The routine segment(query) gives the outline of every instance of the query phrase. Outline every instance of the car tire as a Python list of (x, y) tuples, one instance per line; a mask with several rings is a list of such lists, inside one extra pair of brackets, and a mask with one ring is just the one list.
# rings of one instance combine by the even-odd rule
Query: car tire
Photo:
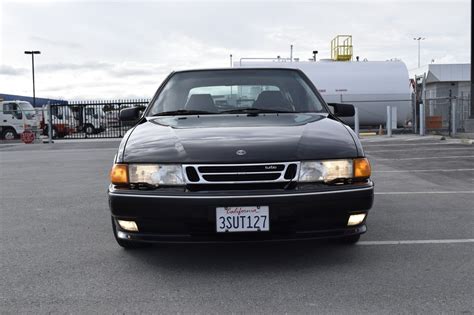
[(95, 134), (96, 132), (96, 130), (93, 125), (89, 124), (88, 124), (86, 125), (85, 125), (84, 129), (85, 133), (91, 135), (91, 134)]
[(126, 240), (118, 238), (117, 234), (117, 230), (115, 221), (113, 217), (111, 217), (112, 224), (114, 236), (116, 241), (122, 248), (127, 249), (135, 249), (149, 247), (152, 245), (149, 243), (147, 243), (135, 241)]
[[(58, 133), (56, 129), (56, 128), (53, 127), (52, 130), (52, 138), (55, 139), (58, 137)], [(43, 135), (44, 135), (48, 137), (49, 137), (49, 133), (48, 126), (46, 126), (45, 128), (44, 126)]]
[(361, 235), (359, 234), (355, 235), (352, 235), (343, 237), (339, 239), (339, 242), (343, 244), (349, 245), (356, 244), (360, 239)]
[(14, 129), (10, 128), (3, 130), (2, 135), (2, 139), (7, 140), (13, 140), (17, 138), (18, 136), (18, 135)]

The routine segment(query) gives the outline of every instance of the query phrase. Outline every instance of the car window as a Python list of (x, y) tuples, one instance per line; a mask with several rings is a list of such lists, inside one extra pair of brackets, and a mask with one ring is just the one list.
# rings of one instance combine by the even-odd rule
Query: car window
[(318, 112), (325, 111), (320, 100), (298, 71), (279, 69), (240, 69), (238, 70), (209, 70), (182, 72), (174, 74), (165, 85), (147, 113), (150, 116), (165, 112), (182, 110), (210, 112), (216, 114), (244, 108), (248, 108), (279, 112)]
[(188, 103), (193, 94), (210, 94), (215, 105), (222, 110), (231, 109), (235, 107), (252, 107), (252, 106), (262, 91), (281, 91), (278, 87), (274, 86), (256, 85), (236, 85), (228, 86), (219, 85), (215, 86), (198, 87), (190, 89), (186, 102)]
[(28, 102), (21, 102), (20, 101), (19, 106), (21, 109), (21, 110), (25, 115), (28, 120), (34, 119), (36, 116), (36, 112), (33, 106)]
[(3, 113), (6, 114), (14, 114), (18, 109), (18, 105), (15, 103), (4, 103), (3, 106)]

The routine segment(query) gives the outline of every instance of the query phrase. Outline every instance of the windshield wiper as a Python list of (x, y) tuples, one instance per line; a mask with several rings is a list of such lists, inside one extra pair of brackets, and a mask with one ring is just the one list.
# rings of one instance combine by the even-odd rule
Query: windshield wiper
[(228, 110), (220, 112), (222, 113), (226, 113), (230, 114), (237, 113), (242, 113), (258, 115), (260, 113), (295, 113), (292, 111), (285, 111), (269, 109), (261, 109), (257, 108), (247, 107), (248, 108), (243, 108)]
[(192, 110), (187, 110), (181, 109), (179, 110), (162, 112), (151, 115), (154, 116), (165, 116), (184, 115), (198, 115), (217, 114), (215, 113), (206, 111)]

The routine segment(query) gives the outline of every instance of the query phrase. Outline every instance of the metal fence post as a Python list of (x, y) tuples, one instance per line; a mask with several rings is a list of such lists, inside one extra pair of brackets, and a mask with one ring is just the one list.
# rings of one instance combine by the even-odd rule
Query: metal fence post
[(47, 109), (48, 115), (48, 141), (49, 143), (53, 143), (52, 136), (52, 117), (52, 105), (50, 104), (48, 104), (48, 111)]
[(425, 134), (425, 116), (424, 105), (425, 104), (421, 103), (419, 105), (419, 132), (420, 136), (424, 136)]
[(354, 107), (354, 130), (358, 138), (359, 136), (360, 129), (359, 124), (359, 117), (358, 108), (356, 107)]
[(454, 136), (456, 133), (456, 99), (454, 98), (455, 99), (451, 99), (451, 136)]
[(412, 125), (412, 129), (414, 134), (416, 134), (418, 129), (417, 117), (416, 100), (416, 95), (414, 94), (412, 94), (412, 108), (413, 112)]
[(387, 135), (388, 137), (392, 137), (392, 111), (391, 106), (387, 106), (387, 112), (386, 123)]
[(122, 123), (120, 119), (120, 112), (122, 108), (122, 107), (121, 103), (118, 103), (118, 115), (119, 131), (119, 137), (122, 137)]

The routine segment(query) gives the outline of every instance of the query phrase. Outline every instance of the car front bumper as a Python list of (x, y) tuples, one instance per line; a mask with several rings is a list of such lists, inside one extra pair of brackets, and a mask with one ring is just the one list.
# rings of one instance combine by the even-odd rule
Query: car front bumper
[[(351, 214), (367, 213), (373, 204), (374, 186), (372, 182), (362, 184), (316, 191), (294, 191), (282, 193), (253, 191), (244, 194), (240, 192), (170, 193), (165, 194), (154, 191), (137, 191), (116, 189), (111, 185), (108, 192), (110, 209), (114, 220), (134, 220), (137, 224), (140, 232), (129, 232), (122, 229), (117, 225), (117, 237), (124, 239), (148, 242), (223, 242), (284, 240), (334, 238), (361, 234), (367, 231), (365, 221), (356, 226), (347, 226), (348, 219)], [(216, 208), (233, 206), (269, 206), (270, 232), (238, 232), (216, 233)]]

